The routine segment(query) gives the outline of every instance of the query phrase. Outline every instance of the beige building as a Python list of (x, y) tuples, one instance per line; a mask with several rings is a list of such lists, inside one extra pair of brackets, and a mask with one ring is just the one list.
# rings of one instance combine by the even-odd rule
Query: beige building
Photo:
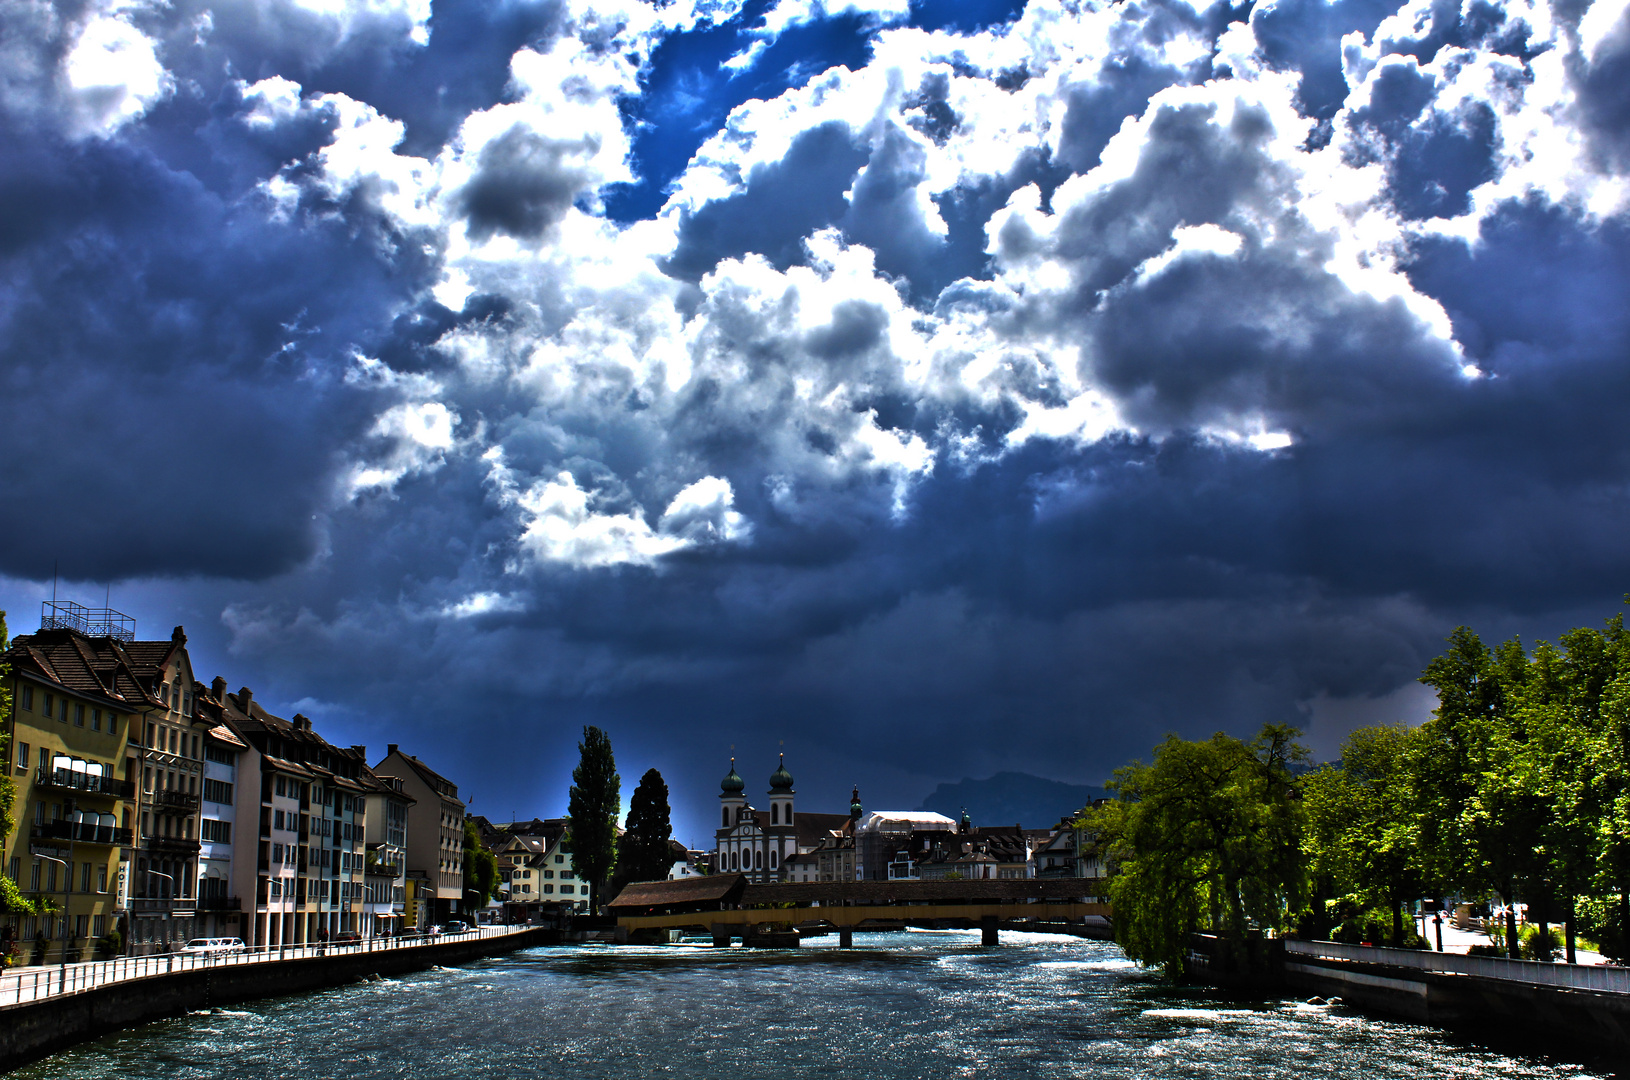
[(130, 913), (131, 952), (147, 952), (203, 934), (206, 920), (197, 913), (197, 888), (201, 843), (199, 827), (204, 769), (204, 740), (209, 726), (195, 721), (195, 684), (183, 628), (177, 625), (168, 641), (131, 641), (125, 646), (137, 677), (161, 705), (144, 713), (130, 734), (130, 751), (137, 763), (136, 830)]
[(129, 753), (130, 731), (146, 714), (162, 710), (163, 702), (138, 677), (126, 649), (134, 635), (134, 620), (118, 613), (53, 602), (45, 605), (40, 632), (16, 638), (5, 654), (14, 709), (7, 724), (8, 756), (5, 763), (16, 787), (15, 828), (4, 839), (4, 871), (29, 898), (51, 898), (59, 911), (42, 917), (11, 917), (0, 933), (18, 963), (87, 959), (112, 947), (124, 913), (133, 820), (136, 763)]
[(379, 777), (399, 777), (403, 792), (414, 801), (408, 812), (406, 863), (408, 872), (421, 871), (426, 887), (418, 899), (432, 909), (428, 922), (439, 923), (463, 910), (463, 846), (465, 805), (458, 797), (458, 788), (417, 758), (401, 752), (397, 744), (389, 744), (387, 755), (372, 768)]

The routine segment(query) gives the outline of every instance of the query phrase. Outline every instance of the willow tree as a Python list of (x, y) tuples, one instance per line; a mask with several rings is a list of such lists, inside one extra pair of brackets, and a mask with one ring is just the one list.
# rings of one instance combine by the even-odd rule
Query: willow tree
[(1307, 906), (1307, 877), (1302, 845), (1302, 807), (1292, 768), (1308, 758), (1293, 728), (1269, 724), (1251, 743), (1219, 733), (1202, 742), (1169, 737), (1156, 748), (1151, 765), (1138, 762), (1117, 771), (1111, 787), (1118, 797), (1087, 814), (1086, 826), (1103, 843), (1112, 868), (1109, 892), (1114, 908), (1115, 938), (1131, 958), (1147, 966), (1160, 966), (1171, 979), (1184, 976), (1190, 936), (1207, 931), (1219, 937), (1223, 955), (1242, 968), (1250, 962), (1245, 940), (1254, 932), (1288, 930)]

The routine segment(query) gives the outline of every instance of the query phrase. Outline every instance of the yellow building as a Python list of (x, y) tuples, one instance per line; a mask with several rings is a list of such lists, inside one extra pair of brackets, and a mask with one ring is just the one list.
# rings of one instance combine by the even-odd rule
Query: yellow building
[(16, 638), (4, 655), (13, 707), (7, 726), (9, 757), (5, 764), (16, 785), (15, 828), (4, 840), (4, 871), (30, 898), (50, 897), (57, 911), (43, 917), (12, 917), (0, 932), (10, 943), (17, 963), (47, 963), (95, 957), (98, 941), (119, 930), (127, 907), (135, 770), (129, 751), (132, 722), (165, 706), (136, 676), (124, 645), (133, 639), (134, 620), (118, 613), (53, 602), (45, 605), (40, 632)]

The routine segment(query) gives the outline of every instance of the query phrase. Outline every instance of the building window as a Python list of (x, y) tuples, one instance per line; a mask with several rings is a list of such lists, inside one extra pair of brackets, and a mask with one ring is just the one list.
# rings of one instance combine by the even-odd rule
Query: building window
[(90, 918), (89, 914), (75, 915), (74, 932), (75, 938), (85, 938), (89, 936), (90, 922)]
[(771, 850), (769, 858), (769, 867), (772, 871), (777, 868), (777, 851)]
[(33, 686), (24, 684), (21, 688), (19, 697), (20, 699), (20, 708), (27, 710), (32, 711), (33, 707)]
[(37, 892), (40, 891), (41, 880), (42, 860), (37, 858), (32, 861), (30, 874), (29, 891)]
[(92, 722), (91, 726), (94, 731), (101, 731), (102, 711), (98, 708), (92, 710)]
[(85, 709), (83, 704), (77, 703), (73, 706), (74, 719), (75, 725), (81, 727), (85, 726)]
[(771, 810), (771, 824), (775, 825), (779, 824), (779, 803), (772, 803)]
[(206, 760), (229, 766), (235, 765), (236, 752), (215, 746), (211, 744), (204, 744), (204, 756)]
[(29, 765), (29, 755), (30, 751), (29, 744), (25, 743), (18, 743), (18, 771), (23, 772), (27, 772)]
[(51, 717), (53, 713), (53, 708), (55, 699), (53, 693), (44, 693), (42, 715), (47, 718)]
[(231, 822), (207, 818), (202, 820), (200, 827), (200, 835), (202, 840), (221, 843), (230, 843), (231, 837)]
[(94, 936), (99, 938), (107, 936), (107, 916), (103, 914), (93, 916), (93, 932)]
[(108, 868), (104, 865), (99, 868), (98, 881), (98, 892), (104, 894), (108, 892)]
[(563, 864), (565, 861), (565, 857), (558, 854), (554, 856), (554, 862), (557, 864)]
[(559, 888), (562, 894), (574, 894), (574, 886), (570, 885), (563, 885)]
[(92, 864), (86, 861), (82, 866), (80, 892), (85, 893), (89, 893), (91, 888), (92, 868)]
[(14, 856), (9, 860), (8, 876), (14, 884), (20, 884), (20, 857)]

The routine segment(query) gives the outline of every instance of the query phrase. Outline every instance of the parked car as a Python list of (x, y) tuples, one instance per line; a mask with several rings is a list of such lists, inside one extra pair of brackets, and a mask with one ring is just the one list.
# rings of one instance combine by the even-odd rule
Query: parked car
[(444, 933), (451, 934), (463, 933), (468, 932), (471, 928), (468, 924), (460, 920), (451, 920), (444, 925), (442, 929)]
[(355, 931), (340, 931), (334, 935), (333, 940), (335, 944), (352, 944), (361, 942), (361, 935)]
[(234, 937), (230, 938), (198, 938), (189, 940), (179, 951), (184, 954), (213, 956), (233, 954), (244, 951), (245, 947), (241, 939)]

